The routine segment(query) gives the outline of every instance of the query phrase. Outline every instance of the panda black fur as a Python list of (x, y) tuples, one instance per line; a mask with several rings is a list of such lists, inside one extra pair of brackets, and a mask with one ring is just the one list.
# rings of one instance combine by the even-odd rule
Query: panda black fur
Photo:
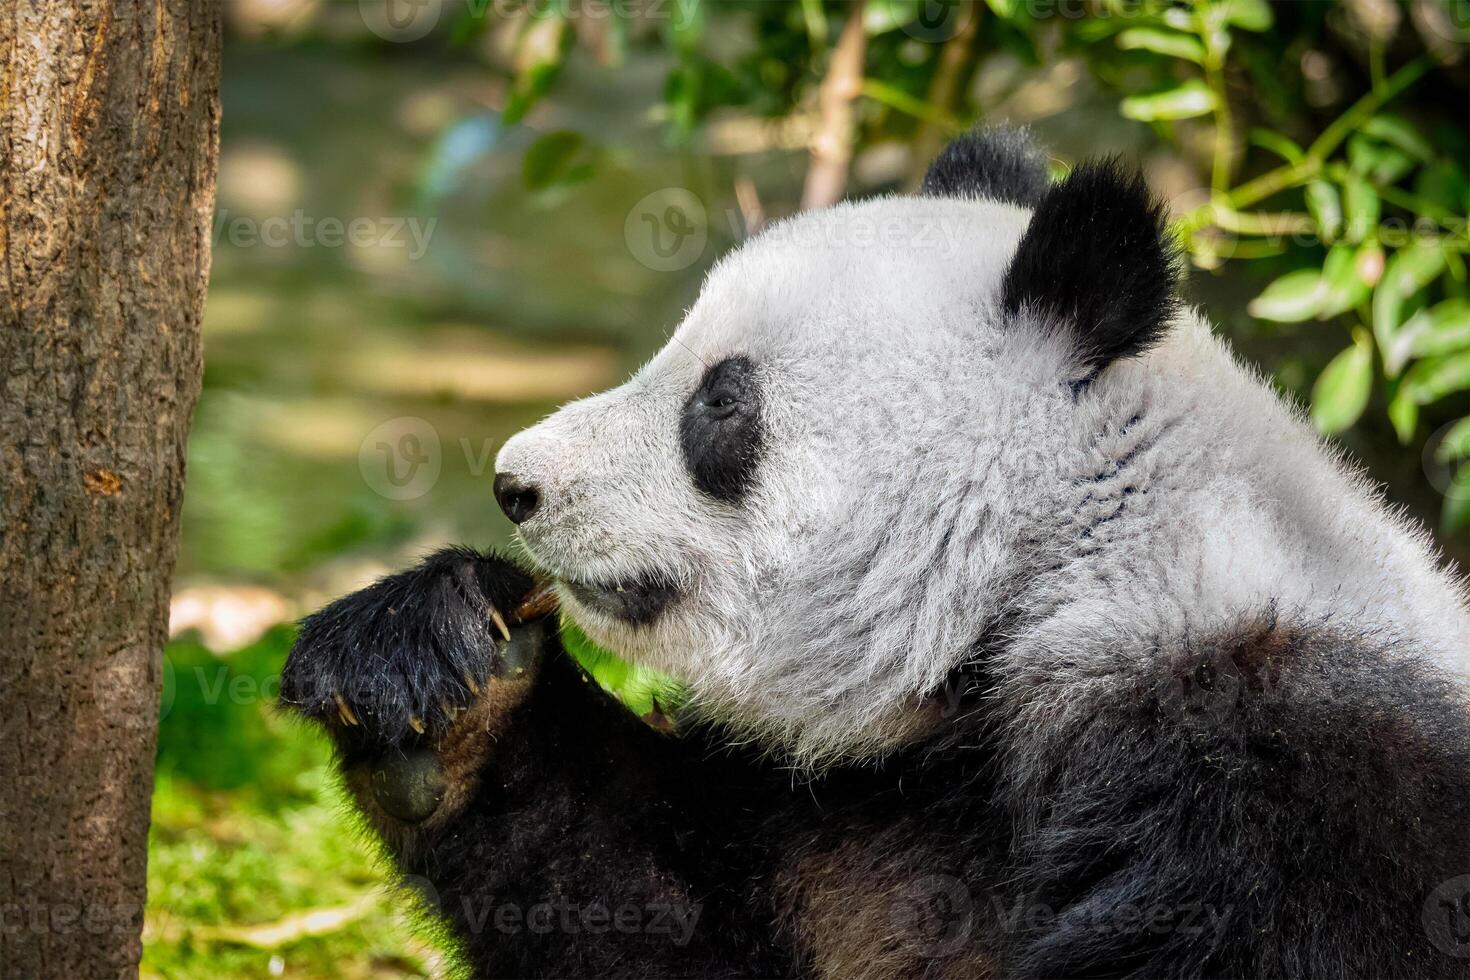
[(881, 199), (799, 216), (753, 240), (718, 267), (673, 342), (623, 387), (570, 406), (507, 443), (496, 466), (538, 497), (519, 534), (538, 570), (556, 579), (564, 611), (604, 645), (685, 680), (692, 695), (677, 738), (653, 730), (587, 680), (543, 620), (520, 624), (511, 612), (532, 588), (528, 574), (498, 556), (451, 550), (308, 617), (283, 674), (283, 699), (333, 733), (346, 779), (404, 874), (425, 881), (479, 976), (939, 977), (1470, 976), (1470, 620), (1461, 583), (1440, 568), (1423, 535), (1391, 512), (1177, 301), (1161, 213), (1138, 179), (1105, 162), (1048, 186), (1042, 156), (1021, 133), (986, 131), (947, 148), (916, 199)]

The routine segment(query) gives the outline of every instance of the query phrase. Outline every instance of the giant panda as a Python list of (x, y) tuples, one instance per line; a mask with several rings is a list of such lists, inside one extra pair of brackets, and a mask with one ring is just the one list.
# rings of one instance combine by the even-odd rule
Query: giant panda
[[(1464, 588), (1427, 541), (1177, 298), (1174, 248), (1141, 178), (1113, 161), (1085, 163), (1057, 183), (1026, 133), (992, 128), (958, 138), (933, 164), (918, 195), (852, 202), (795, 216), (760, 233), (719, 262), (666, 346), (621, 387), (568, 405), (502, 446), (492, 492), (517, 529), (524, 559), (452, 548), (309, 616), (282, 674), (284, 702), (331, 732), (345, 780), (401, 873), (427, 884), (476, 975), (678, 977), (1470, 977), (1470, 621)], [(566, 617), (602, 647), (680, 680), (686, 692), (674, 735), (624, 709), (568, 656), (537, 588), (549, 581)]]

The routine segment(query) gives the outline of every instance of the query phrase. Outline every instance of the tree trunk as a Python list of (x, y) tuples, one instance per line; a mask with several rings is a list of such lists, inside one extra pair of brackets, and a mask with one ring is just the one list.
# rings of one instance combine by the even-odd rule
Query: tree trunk
[(162, 662), (189, 422), (201, 378), (200, 321), (207, 276), (216, 167), (221, 3), (215, 0), (8, 0), (0, 5), (0, 418), (0, 976), (85, 978), (136, 975), (146, 883), (146, 850)]

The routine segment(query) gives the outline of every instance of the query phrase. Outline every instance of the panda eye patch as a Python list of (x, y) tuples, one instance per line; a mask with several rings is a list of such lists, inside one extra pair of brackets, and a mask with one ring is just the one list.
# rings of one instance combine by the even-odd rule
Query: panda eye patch
[(747, 358), (736, 355), (710, 367), (684, 406), (680, 423), (680, 442), (686, 466), (697, 489), (713, 498), (729, 503), (737, 503), (752, 484), (763, 440), (755, 365)]

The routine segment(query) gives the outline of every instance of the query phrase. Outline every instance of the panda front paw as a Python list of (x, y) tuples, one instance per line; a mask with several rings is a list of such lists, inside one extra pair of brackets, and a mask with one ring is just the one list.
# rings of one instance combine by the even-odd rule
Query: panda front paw
[(354, 744), (394, 746), (441, 741), (464, 712), (480, 701), (487, 686), (527, 671), (539, 656), (545, 633), (541, 624), (520, 625), (535, 614), (534, 580), (515, 565), (492, 554), (459, 547), (441, 550), (411, 569), (384, 578), (307, 616), (281, 674), (281, 703), (325, 725), (340, 741)]

